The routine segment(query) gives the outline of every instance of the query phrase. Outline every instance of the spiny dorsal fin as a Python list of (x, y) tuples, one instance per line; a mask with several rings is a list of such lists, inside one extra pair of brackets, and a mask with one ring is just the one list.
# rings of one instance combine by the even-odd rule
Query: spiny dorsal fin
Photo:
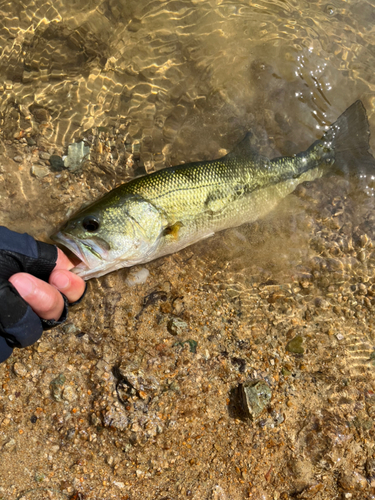
[(259, 161), (261, 158), (266, 159), (260, 155), (255, 149), (252, 144), (252, 138), (253, 134), (249, 131), (242, 140), (242, 141), (237, 144), (232, 151), (223, 157), (222, 159), (226, 159), (231, 160), (236, 159), (243, 158), (247, 160)]

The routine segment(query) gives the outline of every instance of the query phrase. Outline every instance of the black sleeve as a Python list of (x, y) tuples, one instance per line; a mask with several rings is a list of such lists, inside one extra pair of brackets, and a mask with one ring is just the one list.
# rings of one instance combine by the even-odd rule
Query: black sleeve
[(65, 307), (62, 315), (57, 322), (42, 320), (35, 314), (31, 308), (22, 298), (8, 280), (14, 273), (25, 272), (31, 274), (47, 282), (52, 271), (55, 267), (58, 255), (57, 248), (53, 245), (37, 241), (28, 234), (20, 234), (0, 226), (0, 363), (8, 358), (12, 352), (13, 347), (22, 347), (29, 346), (40, 338), (44, 329), (50, 328), (65, 321), (67, 314), (67, 301), (64, 296)]

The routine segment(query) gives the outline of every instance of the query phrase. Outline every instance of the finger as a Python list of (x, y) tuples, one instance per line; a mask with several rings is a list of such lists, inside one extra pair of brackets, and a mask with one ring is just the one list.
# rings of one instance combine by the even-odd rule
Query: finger
[(60, 269), (64, 269), (69, 270), (76, 266), (75, 265), (69, 257), (59, 248), (57, 248), (58, 252), (58, 256), (57, 258), (55, 270)]
[(78, 265), (81, 261), (78, 257), (71, 252), (69, 250), (69, 256), (63, 252), (60, 248), (56, 247), (58, 252), (58, 255), (55, 269), (65, 269), (69, 270)]
[(33, 276), (26, 273), (16, 273), (9, 280), (13, 285), (21, 296), (31, 307), (38, 316), (44, 319), (53, 319), (57, 321), (60, 317), (64, 308), (64, 302), (62, 297), (58, 290), (53, 286)]
[(83, 294), (85, 290), (85, 283), (83, 279), (67, 270), (61, 269), (55, 269), (51, 274), (49, 279), (49, 283), (56, 288), (61, 292), (67, 297), (69, 302), (75, 302), (80, 299)]

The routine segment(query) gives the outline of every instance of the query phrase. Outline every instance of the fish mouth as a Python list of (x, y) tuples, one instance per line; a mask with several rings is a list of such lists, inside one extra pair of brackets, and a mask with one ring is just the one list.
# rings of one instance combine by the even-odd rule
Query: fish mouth
[(69, 234), (69, 235), (61, 231), (51, 236), (52, 240), (65, 247), (73, 253), (80, 261), (72, 270), (75, 274), (81, 275), (102, 265), (108, 253), (109, 248), (105, 241), (96, 237), (91, 239), (81, 240)]

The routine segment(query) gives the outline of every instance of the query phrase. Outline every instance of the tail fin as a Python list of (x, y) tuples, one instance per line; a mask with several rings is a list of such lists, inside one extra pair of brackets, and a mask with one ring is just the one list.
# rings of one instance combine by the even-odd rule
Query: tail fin
[(369, 143), (370, 131), (366, 111), (361, 101), (357, 100), (333, 123), (321, 139), (328, 147), (334, 149), (334, 166), (346, 174), (359, 176), (371, 173), (375, 176), (375, 159), (369, 151)]

